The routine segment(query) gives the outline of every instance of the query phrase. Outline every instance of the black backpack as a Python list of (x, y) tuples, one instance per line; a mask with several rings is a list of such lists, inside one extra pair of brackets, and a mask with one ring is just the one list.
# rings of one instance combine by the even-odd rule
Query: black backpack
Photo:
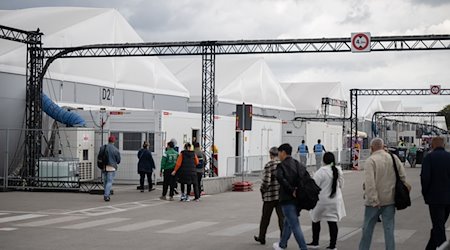
[(316, 184), (314, 180), (306, 170), (302, 176), (300, 172), (299, 173), (300, 181), (296, 191), (296, 196), (298, 204), (298, 207), (301, 211), (302, 209), (306, 210), (310, 210), (313, 209), (316, 205), (319, 199), (319, 194), (321, 190), (321, 188)]
[(108, 163), (109, 159), (108, 150), (106, 150), (106, 145), (103, 145), (100, 149), (97, 158), (97, 167), (102, 170), (104, 170), (106, 166), (109, 162)]

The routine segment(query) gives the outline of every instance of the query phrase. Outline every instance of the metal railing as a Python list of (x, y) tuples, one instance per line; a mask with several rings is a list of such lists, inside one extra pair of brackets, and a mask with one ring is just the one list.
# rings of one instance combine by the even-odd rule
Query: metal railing
[(238, 176), (242, 176), (245, 177), (251, 175), (259, 175), (263, 170), (265, 165), (269, 160), (269, 155), (258, 155), (254, 156), (245, 156), (243, 160), (241, 156), (229, 157), (227, 159), (226, 177)]
[[(110, 132), (106, 130), (81, 128), (58, 128), (60, 129), (35, 130), (44, 138), (36, 166), (29, 166), (24, 163), (25, 149), (24, 138), (28, 129), (0, 129), (0, 189), (7, 190), (22, 190), (43, 189), (77, 191), (89, 192), (93, 189), (102, 188), (101, 172), (97, 167), (97, 155), (100, 148), (106, 141)], [(117, 173), (116, 179), (138, 184), (140, 179), (137, 173), (137, 150), (127, 151), (122, 150), (124, 140), (119, 144), (122, 160)], [(153, 134), (154, 151), (160, 153), (152, 153), (158, 170), (163, 150), (162, 145), (162, 132), (144, 132), (141, 140), (149, 138), (149, 133)]]

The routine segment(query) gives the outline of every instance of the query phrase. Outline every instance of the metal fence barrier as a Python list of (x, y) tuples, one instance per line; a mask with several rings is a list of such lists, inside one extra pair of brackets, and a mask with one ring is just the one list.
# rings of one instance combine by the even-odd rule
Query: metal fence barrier
[[(24, 141), (27, 129), (0, 129), (0, 189), (7, 190), (30, 190), (34, 189), (89, 192), (94, 189), (103, 189), (101, 172), (97, 167), (97, 155), (101, 146), (105, 144), (110, 134), (117, 136), (116, 146), (121, 152), (122, 160), (115, 179), (138, 184), (139, 178), (137, 171), (137, 152), (142, 145), (143, 140), (150, 140), (156, 165), (159, 167), (164, 145), (165, 133), (145, 131), (139, 132), (113, 131), (85, 128), (60, 128), (56, 129), (38, 130), (42, 138), (42, 146), (36, 161), (36, 166), (24, 165), (25, 147)], [(129, 146), (133, 144), (134, 150), (124, 150), (131, 147)], [(141, 134), (137, 139), (129, 135), (136, 135)], [(128, 133), (127, 139), (124, 137)]]

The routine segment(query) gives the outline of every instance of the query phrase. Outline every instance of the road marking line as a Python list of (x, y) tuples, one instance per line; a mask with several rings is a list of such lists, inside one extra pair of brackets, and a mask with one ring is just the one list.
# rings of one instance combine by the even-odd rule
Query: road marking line
[(211, 222), (199, 221), (197, 222), (189, 223), (187, 224), (175, 227), (160, 231), (158, 231), (158, 233), (162, 233), (177, 234), (190, 232), (194, 230), (198, 230), (199, 229), (217, 224), (219, 223), (215, 222)]
[(63, 227), (59, 227), (61, 228), (66, 229), (83, 229), (95, 227), (110, 224), (120, 222), (121, 222), (129, 219), (125, 218), (105, 218), (107, 219), (103, 219), (86, 222), (72, 225)]
[(172, 222), (174, 221), (170, 220), (150, 220), (148, 221), (147, 221), (131, 224), (119, 227), (108, 229), (108, 231), (126, 232), (139, 230), (148, 228), (165, 224)]
[(52, 218), (52, 219), (36, 221), (27, 223), (19, 224), (15, 225), (17, 226), (22, 227), (37, 227), (50, 225), (59, 223), (72, 221), (82, 219), (86, 218), (85, 217), (75, 216), (65, 216), (67, 217)]
[(17, 228), (7, 227), (3, 228), (0, 228), (0, 231), (13, 231), (17, 230)]
[(345, 241), (350, 238), (359, 233), (363, 231), (361, 230), (363, 229), (359, 228), (354, 231), (350, 233), (345, 235), (342, 237), (338, 238), (338, 241)]
[[(280, 230), (275, 230), (277, 231), (274, 231), (266, 235), (266, 238), (279, 239), (280, 237)], [(307, 232), (311, 230), (311, 226), (301, 226), (302, 231), (303, 233)]]
[(0, 218), (0, 223), (3, 223), (17, 221), (30, 219), (42, 217), (46, 216), (48, 215), (32, 214), (26, 214), (22, 215), (18, 215), (6, 217)]
[(241, 224), (215, 232), (209, 234), (209, 235), (216, 236), (235, 236), (246, 232), (251, 231), (258, 228), (259, 226), (259, 224), (249, 223), (244, 223), (246, 224)]
[[(395, 241), (396, 243), (400, 243), (401, 244), (407, 241), (416, 231), (417, 230), (396, 230), (394, 231)], [(378, 243), (383, 243), (385, 242), (384, 237), (385, 236), (380, 236), (374, 241)]]
[(1, 213), (0, 211), (0, 216), (7, 215), (10, 213)]

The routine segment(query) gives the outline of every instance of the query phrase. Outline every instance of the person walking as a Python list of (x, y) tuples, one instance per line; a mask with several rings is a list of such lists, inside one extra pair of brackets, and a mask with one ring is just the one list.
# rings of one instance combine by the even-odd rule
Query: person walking
[(196, 165), (197, 177), (197, 179), (199, 190), (200, 197), (203, 190), (202, 185), (202, 178), (205, 172), (206, 162), (207, 159), (205, 153), (201, 150), (200, 143), (196, 142), (194, 142), (194, 151), (199, 161), (199, 163), (200, 164)]
[(155, 164), (153, 159), (152, 154), (148, 148), (149, 144), (145, 141), (143, 144), (143, 148), (139, 150), (137, 155), (139, 160), (138, 163), (138, 173), (140, 176), (140, 191), (144, 193), (144, 188), (145, 176), (147, 176), (148, 185), (149, 191), (150, 192), (154, 190), (153, 185), (152, 177), (153, 171), (155, 168)]
[(412, 168), (415, 168), (416, 164), (417, 152), (417, 148), (415, 144), (414, 143), (411, 148), (409, 148), (408, 152), (409, 150), (408, 156), (409, 162)]
[(279, 200), (284, 217), (282, 234), (280, 241), (273, 244), (274, 250), (286, 249), (291, 233), (293, 233), (298, 245), (301, 250), (307, 250), (307, 246), (299, 222), (299, 211), (296, 196), (296, 190), (301, 180), (301, 176), (308, 174), (304, 165), (292, 158), (292, 146), (288, 144), (282, 144), (278, 149), (278, 154), (279, 158), (282, 162), (277, 166), (276, 172), (278, 181), (280, 185)]
[[(380, 214), (381, 214), (384, 231), (385, 243), (386, 250), (395, 250), (395, 244), (394, 232), (395, 224), (395, 194), (396, 176), (394, 168), (394, 163), (391, 154), (383, 150), (384, 146), (384, 141), (380, 138), (374, 138), (371, 142), (371, 156), (365, 161), (365, 211), (362, 237), (359, 246), (359, 250), (369, 250), (371, 245), (372, 238), (375, 225)], [(396, 163), (401, 181), (407, 186), (404, 166), (396, 155), (393, 155)]]
[(321, 140), (319, 138), (316, 145), (314, 145), (314, 149), (313, 149), (315, 154), (316, 162), (316, 170), (319, 170), (322, 164), (323, 153), (326, 152), (325, 147), (321, 144)]
[(269, 150), (270, 160), (265, 166), (264, 169), (264, 173), (260, 190), (262, 195), (263, 203), (262, 214), (260, 223), (259, 234), (258, 236), (254, 236), (255, 241), (259, 242), (260, 244), (265, 245), (266, 241), (266, 237), (267, 229), (270, 223), (271, 216), (274, 208), (277, 214), (280, 232), (282, 232), (283, 226), (283, 222), (284, 218), (279, 201), (279, 194), (280, 186), (276, 178), (276, 170), (277, 166), (280, 162), (278, 159), (278, 151), (277, 147), (273, 147)]
[(302, 140), (301, 143), (302, 144), (298, 146), (298, 152), (300, 157), (300, 161), (303, 165), (307, 166), (307, 159), (309, 152), (308, 146), (305, 144), (305, 140)]
[(421, 180), (422, 192), (425, 202), (428, 206), (432, 225), (430, 236), (426, 249), (427, 250), (435, 249), (446, 241), (446, 233), (445, 224), (449, 217), (450, 211), (450, 153), (444, 150), (444, 139), (441, 137), (436, 137), (432, 139), (432, 150), (425, 158), (422, 165), (421, 174)]
[(166, 196), (169, 188), (170, 188), (169, 195), (169, 200), (173, 202), (173, 198), (176, 184), (176, 180), (174, 176), (172, 176), (172, 173), (175, 168), (176, 162), (178, 158), (178, 152), (173, 148), (175, 147), (174, 142), (170, 141), (167, 143), (167, 147), (161, 161), (161, 167), (160, 176), (163, 176), (163, 187), (162, 196), (159, 198), (162, 200), (167, 200)]
[[(199, 163), (198, 159), (194, 152), (191, 149), (191, 144), (187, 142), (184, 146), (184, 150), (180, 154), (177, 160), (174, 171), (171, 173), (174, 177), (178, 172), (178, 180), (181, 185), (181, 191), (182, 193), (180, 201), (190, 201), (189, 195), (190, 191), (190, 185), (194, 186), (195, 201), (199, 201), (199, 191), (197, 177), (196, 167)], [(186, 190), (189, 193), (185, 193)]]
[(102, 171), (102, 175), (104, 183), (104, 201), (109, 203), (110, 199), (110, 195), (113, 183), (118, 166), (121, 162), (121, 158), (119, 150), (115, 146), (114, 144), (117, 139), (113, 136), (109, 136), (108, 140), (108, 144), (102, 146), (100, 150), (99, 154), (106, 154), (107, 158), (107, 162), (106, 165)]
[(310, 248), (319, 248), (319, 239), (321, 228), (320, 222), (323, 220), (327, 221), (329, 227), (330, 239), (330, 245), (325, 249), (336, 249), (338, 230), (337, 222), (346, 216), (346, 212), (341, 190), (344, 182), (342, 170), (340, 167), (336, 166), (336, 162), (334, 154), (330, 152), (326, 152), (324, 155), (323, 160), (326, 165), (321, 167), (318, 171), (316, 171), (313, 177), (315, 181), (321, 189), (319, 196), (319, 200), (315, 208), (309, 212), (312, 220), (313, 241), (307, 246)]

